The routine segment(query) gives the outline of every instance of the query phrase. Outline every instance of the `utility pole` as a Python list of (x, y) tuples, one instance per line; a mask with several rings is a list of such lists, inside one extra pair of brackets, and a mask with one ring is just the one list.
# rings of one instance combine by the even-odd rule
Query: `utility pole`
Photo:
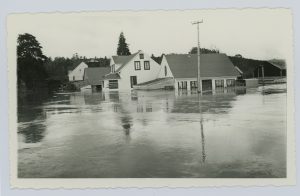
[(203, 21), (203, 20), (199, 21), (192, 22), (192, 25), (197, 25), (197, 35), (198, 41), (197, 39), (198, 45), (197, 51), (198, 61), (198, 71), (197, 78), (198, 86), (197, 84), (198, 88), (198, 93), (200, 93), (201, 92), (202, 94), (202, 84), (201, 80), (200, 71), (200, 40), (199, 36), (200, 38), (199, 31), (199, 24), (204, 22)]
[(263, 87), (265, 85), (264, 76), (264, 65), (261, 65), (262, 69), (262, 79)]

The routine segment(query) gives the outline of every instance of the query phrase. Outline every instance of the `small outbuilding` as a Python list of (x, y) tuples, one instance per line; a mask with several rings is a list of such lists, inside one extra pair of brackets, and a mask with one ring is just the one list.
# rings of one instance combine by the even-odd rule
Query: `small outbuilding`
[(81, 62), (71, 70), (69, 70), (68, 75), (69, 81), (82, 81), (84, 78), (83, 79), (84, 73), (85, 68), (88, 68), (88, 66), (85, 62)]
[(100, 91), (103, 89), (104, 81), (104, 76), (110, 72), (110, 67), (88, 67), (90, 68), (85, 68), (84, 73), (84, 83), (85, 83), (84, 87), (81, 88), (83, 89), (91, 89), (94, 91)]

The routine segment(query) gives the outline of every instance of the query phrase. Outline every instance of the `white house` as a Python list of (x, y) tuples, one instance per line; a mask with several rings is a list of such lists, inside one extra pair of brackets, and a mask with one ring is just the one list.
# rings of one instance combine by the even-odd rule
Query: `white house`
[[(241, 75), (237, 69), (234, 66), (228, 57), (224, 54), (201, 54), (200, 69), (200, 73), (203, 91), (208, 90), (216, 90), (216, 88), (222, 88), (230, 86), (235, 86), (235, 82), (237, 78)], [(162, 59), (161, 65), (161, 69), (159, 73), (159, 78), (165, 78), (170, 77), (174, 78), (174, 87), (176, 90), (181, 89), (185, 89), (190, 90), (195, 88), (196, 89), (198, 85), (197, 82), (197, 76), (198, 70), (197, 61), (197, 54), (171, 54), (169, 55), (164, 55)]]
[(73, 70), (69, 71), (68, 75), (69, 81), (80, 81), (84, 80), (84, 72), (85, 68), (88, 68), (88, 65), (86, 63), (82, 62), (80, 64), (76, 66)]
[(134, 85), (150, 81), (158, 78), (158, 75), (160, 71), (160, 65), (153, 60), (149, 55), (140, 50), (132, 55), (126, 56), (112, 56), (110, 65), (111, 69), (110, 73), (104, 77), (104, 85), (103, 90), (115, 90), (124, 91), (131, 90)]

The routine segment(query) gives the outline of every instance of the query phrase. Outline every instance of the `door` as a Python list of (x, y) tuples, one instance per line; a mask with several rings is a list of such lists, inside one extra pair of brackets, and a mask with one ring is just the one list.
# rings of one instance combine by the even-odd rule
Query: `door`
[(137, 76), (130, 76), (130, 81), (131, 87), (132, 89), (134, 84), (135, 86), (137, 83)]
[(202, 80), (202, 90), (205, 91), (211, 91), (212, 89), (212, 80)]
[(102, 85), (96, 85), (96, 90), (98, 91), (102, 91)]

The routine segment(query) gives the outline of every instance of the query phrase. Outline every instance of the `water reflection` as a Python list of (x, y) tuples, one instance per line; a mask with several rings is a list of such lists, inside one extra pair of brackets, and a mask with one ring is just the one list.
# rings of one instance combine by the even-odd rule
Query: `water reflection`
[(128, 93), (109, 92), (88, 94), (82, 93), (58, 94), (34, 106), (30, 104), (21, 105), (19, 109), (19, 144), (38, 142), (43, 145), (39, 148), (19, 151), (19, 177), (110, 177), (245, 177), (281, 177), (285, 175), (285, 123), (285, 97), (281, 94), (265, 96), (255, 92), (235, 91), (226, 91), (200, 95), (196, 92), (156, 91), (135, 91)]
[(124, 130), (126, 136), (127, 134), (127, 136), (130, 135), (130, 131), (132, 124), (132, 118), (128, 115), (124, 114), (121, 118), (122, 126)]
[(204, 163), (206, 159), (205, 144), (205, 138), (204, 133), (203, 122), (202, 117), (200, 121), (201, 133), (201, 139), (202, 153), (202, 162)]
[(20, 130), (19, 133), (22, 133), (20, 134), (24, 135), (25, 143), (35, 143), (39, 142), (44, 138), (45, 134), (45, 128), (46, 128), (44, 124), (37, 124), (36, 122), (34, 123), (30, 123), (27, 127)]
[(27, 143), (35, 143), (39, 142), (44, 138), (45, 134), (45, 130), (46, 128), (43, 122), (46, 118), (46, 113), (42, 108), (43, 100), (47, 99), (46, 98), (39, 95), (30, 95), (32, 96), (20, 97), (18, 99), (18, 120), (19, 124), (18, 129), (18, 133), (22, 134), (24, 137), (24, 142)]
[[(203, 95), (196, 94), (188, 96), (189, 98), (190, 99), (185, 99), (187, 98), (186, 94), (181, 94), (177, 97), (174, 99), (174, 103), (172, 103), (173, 106), (171, 110), (172, 113), (208, 113), (206, 112), (215, 113), (225, 113), (232, 107), (231, 103), (235, 100), (236, 100), (236, 94), (234, 93), (227, 93), (225, 94), (207, 95), (203, 94)], [(200, 107), (197, 106), (200, 104)]]
[(87, 105), (98, 105), (103, 101), (105, 101), (105, 94), (103, 93), (86, 93), (83, 95), (84, 99), (84, 103)]
[(118, 102), (119, 100), (119, 92), (115, 91), (111, 91), (110, 93), (109, 91), (109, 100), (114, 102)]

